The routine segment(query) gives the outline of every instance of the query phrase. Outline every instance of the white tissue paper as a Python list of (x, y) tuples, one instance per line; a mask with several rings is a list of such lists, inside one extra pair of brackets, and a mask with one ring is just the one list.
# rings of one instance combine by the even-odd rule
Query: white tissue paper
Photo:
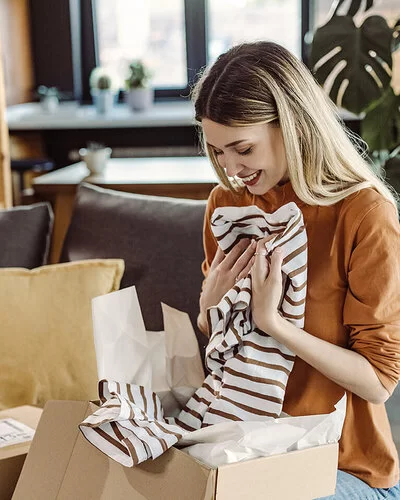
[(276, 418), (266, 418), (265, 421), (231, 422), (216, 424), (193, 432), (183, 437), (179, 442), (179, 447), (183, 446), (185, 452), (204, 463), (216, 468), (223, 465), (266, 456), (285, 453), (290, 451), (299, 450), (325, 444), (339, 442), (346, 412), (346, 393), (335, 406), (335, 410), (331, 414)]
[(93, 329), (99, 381), (104, 379), (149, 387), (159, 396), (166, 415), (176, 416), (188, 400), (202, 383), (205, 377), (196, 337), (188, 315), (164, 304), (162, 308), (165, 332), (156, 332), (146, 331), (135, 287), (130, 287), (94, 298), (92, 304)]

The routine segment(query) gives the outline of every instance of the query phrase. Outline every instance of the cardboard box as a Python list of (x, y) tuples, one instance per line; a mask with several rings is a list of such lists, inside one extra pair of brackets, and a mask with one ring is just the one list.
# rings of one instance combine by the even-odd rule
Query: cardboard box
[[(10, 500), (16, 485), (27, 454), (30, 447), (31, 441), (30, 441), (0, 448), (0, 500)], [(0, 420), (11, 418), (28, 426), (33, 429), (36, 429), (42, 413), (41, 409), (30, 406), (23, 406), (0, 411)]]
[(49, 401), (46, 406), (12, 500), (72, 499), (79, 500), (185, 500), (216, 500), (273, 499), (308, 500), (333, 494), (335, 490), (338, 453), (338, 444), (333, 444), (224, 466), (217, 469), (213, 469), (197, 461), (179, 449), (173, 448), (154, 461), (148, 461), (134, 468), (126, 468), (110, 459), (88, 442), (79, 431), (78, 425), (97, 408), (92, 402)]

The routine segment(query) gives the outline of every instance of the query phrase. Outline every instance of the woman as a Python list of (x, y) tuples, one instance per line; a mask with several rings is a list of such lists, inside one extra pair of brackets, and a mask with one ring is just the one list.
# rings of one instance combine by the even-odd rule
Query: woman
[[(287, 386), (283, 410), (292, 416), (329, 413), (346, 390), (347, 410), (340, 446), (336, 499), (400, 498), (398, 456), (393, 442), (384, 404), (393, 391), (400, 376), (400, 273), (398, 264), (400, 233), (395, 200), (391, 191), (372, 171), (344, 131), (334, 107), (305, 66), (281, 46), (267, 41), (236, 46), (223, 55), (203, 74), (193, 91), (196, 117), (202, 128), (204, 145), (222, 184), (214, 189), (209, 197), (204, 226), (205, 260), (203, 264), (205, 279), (200, 299), (199, 328), (207, 334), (207, 309), (217, 304), (236, 281), (252, 271), (252, 311), (255, 324), (296, 354), (296, 361)], [(210, 219), (215, 207), (257, 205), (268, 214), (289, 202), (295, 202), (303, 213), (308, 239), (308, 274), (305, 328), (301, 331), (277, 313), (282, 290), (281, 267), (283, 257), (275, 250), (268, 270), (263, 239), (254, 244), (243, 239), (225, 256), (211, 233)]]

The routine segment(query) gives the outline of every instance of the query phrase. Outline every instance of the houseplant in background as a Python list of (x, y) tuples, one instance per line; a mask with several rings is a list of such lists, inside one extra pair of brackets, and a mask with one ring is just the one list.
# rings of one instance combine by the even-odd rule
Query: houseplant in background
[[(369, 148), (369, 155), (377, 169), (381, 169), (389, 182), (400, 194), (400, 89), (396, 89), (396, 94), (392, 86), (393, 53), (400, 50), (400, 19), (391, 26), (382, 16), (365, 14), (374, 6), (374, 0), (353, 0), (349, 2), (344, 0), (334, 0), (331, 10), (332, 15), (326, 24), (316, 30), (311, 45), (311, 68), (317, 80), (325, 89), (333, 101), (339, 106), (361, 116), (361, 134)], [(338, 15), (343, 7), (349, 7), (345, 15)]]
[(113, 108), (117, 95), (117, 91), (118, 91), (115, 77), (103, 67), (96, 67), (91, 72), (89, 81), (91, 93), (96, 110), (99, 114), (104, 114), (109, 112)]
[(154, 100), (154, 89), (151, 84), (152, 72), (142, 60), (138, 59), (133, 59), (129, 65), (129, 71), (128, 76), (125, 81), (127, 92), (127, 103), (133, 111), (142, 111), (148, 109), (152, 104)]

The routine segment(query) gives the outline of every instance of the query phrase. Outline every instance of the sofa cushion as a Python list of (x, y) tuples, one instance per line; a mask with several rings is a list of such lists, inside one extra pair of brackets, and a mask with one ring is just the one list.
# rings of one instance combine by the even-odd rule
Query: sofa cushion
[[(204, 257), (202, 242), (202, 231), (206, 200), (192, 200), (124, 193), (83, 184), (78, 190), (71, 222), (63, 247), (61, 261), (68, 261), (92, 258), (122, 258), (125, 262), (125, 273), (121, 283), (121, 288), (136, 285), (146, 329), (155, 331), (163, 329), (161, 306), (161, 302), (188, 313), (195, 326), (198, 312), (198, 300), (202, 282), (201, 263)], [(205, 337), (197, 332), (201, 346), (205, 343)]]
[(91, 298), (118, 290), (124, 267), (123, 260), (97, 260), (45, 266), (30, 270), (16, 268), (0, 269), (0, 316), (1, 320), (0, 337), (1, 352), (0, 361), (0, 409), (28, 404), (42, 406), (49, 399), (80, 399), (84, 400), (97, 398), (97, 369), (93, 337), (91, 311)]
[(53, 218), (52, 210), (48, 203), (39, 203), (28, 206), (21, 206), (9, 209), (0, 209), (0, 267), (22, 267), (30, 269), (46, 264), (49, 248)]

